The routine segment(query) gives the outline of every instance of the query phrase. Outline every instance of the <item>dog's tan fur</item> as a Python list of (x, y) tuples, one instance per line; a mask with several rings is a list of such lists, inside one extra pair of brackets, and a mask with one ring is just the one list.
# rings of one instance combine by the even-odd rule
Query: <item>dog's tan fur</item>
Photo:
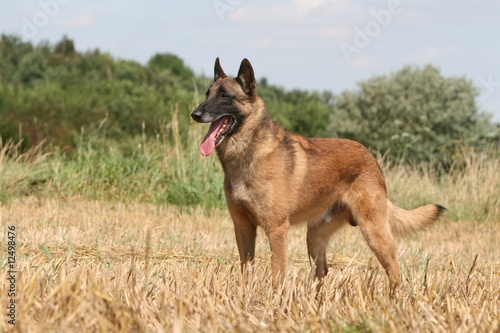
[(253, 70), (247, 59), (243, 60), (237, 78), (230, 78), (225, 75), (217, 59), (215, 69), (215, 80), (209, 89), (206, 101), (192, 113), (210, 112), (210, 108), (217, 108), (218, 91), (224, 90), (233, 96), (233, 107), (244, 116), (244, 120), (237, 131), (223, 140), (216, 148), (225, 175), (224, 186), (227, 204), (233, 221), (242, 267), (254, 258), (257, 226), (262, 227), (270, 241), (272, 272), (275, 281), (282, 280), (287, 264), (287, 238), (289, 226), (301, 222), (307, 222), (307, 244), (309, 255), (315, 262), (317, 278), (327, 275), (326, 249), (331, 235), (345, 224), (358, 225), (366, 241), (386, 271), (393, 286), (399, 282), (400, 275), (392, 233), (403, 234), (421, 229), (436, 219), (444, 208), (433, 204), (410, 210), (405, 210), (388, 201), (384, 177), (376, 160), (364, 146), (357, 142), (345, 139), (311, 139), (287, 132), (270, 119), (263, 101), (256, 93)]

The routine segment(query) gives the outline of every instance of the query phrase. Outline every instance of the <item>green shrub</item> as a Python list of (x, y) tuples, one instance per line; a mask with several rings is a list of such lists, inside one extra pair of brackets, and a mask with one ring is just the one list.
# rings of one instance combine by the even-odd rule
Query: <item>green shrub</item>
[(479, 112), (476, 102), (477, 90), (470, 81), (463, 77), (453, 78), (444, 78), (435, 67), (427, 66), (423, 68), (406, 67), (399, 71), (387, 76), (378, 76), (359, 84), (359, 91), (345, 91), (338, 97), (331, 115), (328, 133), (333, 136), (349, 138), (361, 142), (375, 152), (380, 152), (403, 161), (416, 163), (429, 161), (449, 167), (461, 152), (461, 147), (471, 147), (480, 148), (498, 141), (498, 133), (487, 117)]

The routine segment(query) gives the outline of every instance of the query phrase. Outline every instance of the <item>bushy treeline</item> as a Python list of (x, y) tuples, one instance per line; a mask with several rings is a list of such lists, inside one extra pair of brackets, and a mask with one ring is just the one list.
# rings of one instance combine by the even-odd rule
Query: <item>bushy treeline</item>
[[(74, 146), (75, 135), (83, 130), (90, 131), (98, 128), (115, 138), (125, 135), (133, 135), (158, 131), (170, 121), (173, 109), (186, 110), (192, 107), (196, 89), (206, 85), (205, 80), (196, 76), (183, 64), (182, 60), (172, 54), (160, 54), (153, 56), (145, 66), (133, 61), (115, 59), (108, 54), (95, 50), (82, 53), (75, 51), (74, 42), (66, 38), (55, 45), (45, 43), (35, 46), (16, 37), (2, 35), (0, 43), (0, 132), (3, 137), (23, 138), (29, 146), (46, 139), (59, 146)], [(179, 119), (187, 122), (187, 116)]]
[[(26, 147), (46, 140), (55, 146), (74, 148), (82, 132), (89, 134), (97, 131), (108, 138), (119, 141), (126, 137), (143, 136), (173, 135), (171, 123), (175, 113), (181, 142), (188, 140), (189, 113), (202, 99), (211, 79), (197, 75), (177, 56), (170, 54), (156, 54), (144, 65), (133, 61), (117, 59), (96, 49), (85, 52), (76, 52), (74, 42), (66, 37), (54, 45), (47, 42), (34, 45), (15, 36), (2, 35), (0, 41), (0, 136), (4, 139), (23, 139)], [(289, 130), (310, 137), (337, 136), (351, 138), (363, 143), (371, 149), (407, 161), (419, 162), (431, 160), (447, 165), (456, 157), (457, 147), (481, 147), (491, 143), (498, 144), (498, 128), (479, 112), (475, 99), (478, 93), (469, 80), (462, 78), (443, 78), (436, 68), (429, 66), (422, 69), (408, 67), (397, 73), (388, 76), (376, 77), (360, 84), (358, 90), (344, 92), (337, 96), (329, 92), (313, 92), (297, 90), (288, 90), (268, 84), (266, 78), (258, 81), (258, 91), (265, 101), (273, 119)]]
[[(47, 42), (36, 46), (15, 36), (2, 35), (0, 42), (0, 133), (3, 138), (24, 138), (26, 145), (33, 145), (45, 139), (58, 146), (74, 146), (76, 135), (83, 130), (89, 132), (98, 129), (111, 138), (119, 138), (129, 135), (153, 134), (168, 130), (174, 112), (178, 112), (178, 119), (182, 137), (190, 121), (189, 114), (204, 97), (205, 90), (210, 85), (210, 79), (195, 75), (177, 56), (170, 54), (155, 54), (145, 66), (133, 61), (117, 59), (108, 54), (95, 50), (84, 52), (77, 52), (73, 41), (65, 37), (54, 46)], [(281, 88), (268, 85), (264, 82), (260, 90), (273, 109), (280, 109), (284, 111), (276, 114), (290, 130), (298, 131), (307, 135), (324, 135), (330, 109), (324, 102), (319, 94), (300, 91), (288, 92)]]

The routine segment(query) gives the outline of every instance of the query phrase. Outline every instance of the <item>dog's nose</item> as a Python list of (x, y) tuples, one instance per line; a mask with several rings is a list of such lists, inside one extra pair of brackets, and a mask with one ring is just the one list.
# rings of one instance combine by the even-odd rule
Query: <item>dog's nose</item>
[(195, 110), (191, 113), (191, 115), (192, 119), (198, 122), (200, 122), (202, 117), (202, 113), (201, 110), (197, 109)]

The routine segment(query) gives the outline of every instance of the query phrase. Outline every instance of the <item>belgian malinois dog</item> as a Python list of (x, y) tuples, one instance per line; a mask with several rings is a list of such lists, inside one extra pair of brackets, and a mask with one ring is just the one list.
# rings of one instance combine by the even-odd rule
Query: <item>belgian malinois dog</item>
[(286, 131), (271, 120), (263, 100), (257, 95), (253, 68), (247, 58), (242, 61), (236, 78), (230, 78), (224, 72), (217, 57), (215, 64), (214, 81), (206, 92), (206, 100), (191, 113), (191, 117), (197, 122), (210, 124), (209, 130), (199, 148), (201, 154), (208, 157), (215, 149), (222, 165), (225, 177), (224, 188), (228, 208), (234, 224), (236, 240), (243, 271), (246, 264), (254, 258), (257, 226), (263, 227), (270, 243), (273, 282), (282, 281), (287, 265), (287, 238), (289, 226), (301, 222), (307, 222), (307, 244), (309, 257), (315, 262), (315, 273), (318, 278), (324, 277), (328, 270), (326, 252), (329, 240), (334, 232), (347, 223), (359, 227), (366, 241), (386, 271), (392, 287), (399, 283), (400, 273), (397, 261), (393, 234), (406, 234), (423, 228), (438, 218), (445, 207), (432, 204), (409, 210), (402, 209), (388, 200), (384, 177), (375, 157), (361, 144), (351, 140), (335, 138), (306, 138)]

